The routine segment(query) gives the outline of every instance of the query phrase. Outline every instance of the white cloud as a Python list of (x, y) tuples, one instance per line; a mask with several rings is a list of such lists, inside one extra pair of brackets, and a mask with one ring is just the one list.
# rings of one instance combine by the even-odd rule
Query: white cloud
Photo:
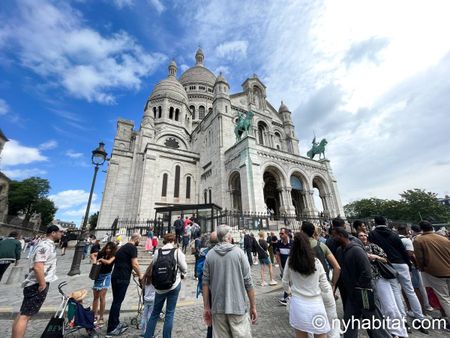
[(162, 2), (159, 0), (148, 0), (148, 1), (155, 9), (158, 13), (159, 14), (160, 14), (166, 9)]
[(21, 145), (17, 140), (11, 140), (5, 144), (2, 154), (2, 158), (1, 163), (5, 166), (12, 166), (22, 164), (28, 164), (34, 162), (47, 161), (47, 157), (41, 154), (40, 149)]
[[(80, 218), (84, 217), (86, 210), (86, 205), (76, 208), (69, 210), (63, 211), (62, 213), (65, 217)], [(92, 203), (90, 209), (89, 215), (90, 213), (90, 215), (100, 210), (100, 205), (96, 203)]]
[[(60, 209), (73, 209), (74, 207), (78, 207), (83, 204), (86, 204), (89, 196), (89, 192), (79, 189), (75, 190), (66, 190), (49, 196), (50, 199), (54, 201), (55, 205)], [(96, 194), (93, 194), (93, 201), (97, 200), (96, 199)]]
[(21, 64), (44, 78), (61, 86), (72, 96), (84, 99), (90, 102), (94, 101), (105, 104), (111, 104), (115, 103), (114, 89), (140, 89), (142, 78), (151, 74), (166, 58), (160, 53), (148, 53), (128, 34), (122, 31), (114, 33), (110, 36), (103, 36), (96, 31), (87, 26), (80, 13), (72, 8), (67, 4), (60, 4), (56, 6), (46, 0), (37, 2), (29, 0), (18, 3), (18, 15), (8, 19), (0, 30), (0, 35), (4, 36), (3, 47), (16, 52)]
[(8, 105), (5, 100), (1, 99), (0, 100), (0, 116), (2, 115), (6, 115), (8, 113), (10, 109)]
[(66, 153), (67, 156), (71, 158), (76, 159), (83, 157), (83, 153), (72, 151), (74, 150), (68, 150)]
[(113, 0), (114, 5), (115, 5), (120, 9), (121, 9), (125, 7), (129, 7), (133, 6), (133, 0)]
[[(315, 129), (317, 137), (326, 137), (329, 142), (327, 154), (336, 175), (343, 201), (375, 195), (379, 197), (397, 197), (401, 189), (419, 187), (442, 193), (449, 189), (448, 170), (450, 137), (446, 128), (450, 123), (448, 112), (450, 83), (450, 46), (447, 42), (450, 22), (446, 16), (450, 9), (450, 3), (445, 1), (420, 2), (403, 0), (394, 2), (386, 0), (374, 1), (351, 0), (343, 2), (329, 0), (317, 1), (285, 1), (281, 7), (278, 2), (269, 3), (253, 0), (244, 2), (212, 0), (208, 2), (186, 4), (183, 8), (186, 28), (191, 30), (189, 44), (194, 45), (201, 41), (208, 67), (213, 70), (225, 65), (231, 69), (228, 79), (235, 92), (248, 74), (257, 73), (266, 85), (269, 102), (277, 106), (282, 99), (292, 111), (302, 155), (306, 154)], [(217, 49), (217, 41), (252, 41), (247, 47), (245, 59), (232, 62), (226, 57), (228, 48)], [(208, 55), (208, 50), (216, 50), (216, 55)], [(434, 163), (438, 158), (445, 166)]]
[(216, 53), (218, 57), (223, 58), (230, 60), (236, 60), (241, 58), (245, 58), (247, 54), (248, 41), (242, 40), (238, 40), (234, 41), (229, 41), (221, 44), (216, 47)]
[(22, 179), (28, 178), (34, 176), (42, 176), (47, 174), (48, 173), (44, 170), (36, 168), (30, 168), (28, 169), (7, 169), (3, 170), (6, 176), (7, 176), (11, 179), (21, 180)]
[(39, 145), (39, 149), (42, 150), (49, 150), (54, 149), (58, 146), (58, 142), (55, 140), (50, 140), (48, 141), (43, 143)]

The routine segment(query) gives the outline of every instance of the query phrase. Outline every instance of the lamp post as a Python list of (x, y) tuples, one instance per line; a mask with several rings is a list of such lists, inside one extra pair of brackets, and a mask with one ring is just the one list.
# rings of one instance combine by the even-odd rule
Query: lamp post
[(88, 201), (79, 239), (76, 246), (70, 271), (68, 273), (69, 276), (77, 275), (80, 274), (80, 266), (84, 249), (86, 244), (84, 241), (89, 214), (92, 197), (96, 179), (97, 174), (99, 166), (103, 165), (106, 159), (107, 154), (104, 148), (104, 143), (100, 142), (98, 147), (92, 151), (92, 155), (91, 160), (94, 167), (94, 174), (92, 182)]

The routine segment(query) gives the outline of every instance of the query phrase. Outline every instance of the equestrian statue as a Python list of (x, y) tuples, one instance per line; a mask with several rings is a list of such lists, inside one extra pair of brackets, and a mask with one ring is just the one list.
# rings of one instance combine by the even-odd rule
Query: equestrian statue
[(243, 133), (249, 131), (251, 127), (254, 114), (252, 111), (247, 111), (246, 115), (240, 114), (235, 126), (234, 132), (236, 136), (236, 140), (239, 141), (241, 138)]
[(312, 148), (307, 152), (307, 156), (311, 159), (314, 159), (315, 155), (319, 155), (319, 159), (321, 158), (321, 154), (325, 159), (325, 146), (327, 145), (327, 141), (325, 138), (320, 141), (320, 143), (318, 142), (316, 142), (316, 138), (314, 135), (314, 138), (312, 142)]

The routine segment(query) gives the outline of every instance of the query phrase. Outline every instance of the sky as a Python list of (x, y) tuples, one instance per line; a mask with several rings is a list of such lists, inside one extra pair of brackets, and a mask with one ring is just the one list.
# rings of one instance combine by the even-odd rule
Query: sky
[[(282, 99), (292, 112), (302, 156), (306, 154), (314, 135), (328, 140), (326, 155), (332, 166), (344, 204), (364, 197), (397, 198), (405, 189), (420, 188), (443, 195), (450, 193), (450, 38), (449, 1), (372, 1), (357, 0), (265, 1), (101, 0), (97, 1), (5, 0), (0, 7), (0, 127), (10, 140), (1, 155), (0, 170), (13, 179), (19, 180), (32, 176), (47, 178), (51, 186), (50, 197), (58, 207), (57, 218), (78, 223), (84, 214), (93, 173), (90, 156), (101, 140), (110, 154), (118, 118), (132, 119), (139, 126), (146, 101), (156, 83), (167, 76), (167, 64), (174, 58), (178, 64), (178, 76), (194, 64), (195, 50), (201, 45), (205, 55), (205, 65), (216, 74), (222, 72), (230, 84), (232, 93), (240, 91), (244, 80), (255, 72), (267, 87), (267, 98), (277, 109)], [(107, 169), (106, 164), (99, 173), (91, 211), (99, 210)]]

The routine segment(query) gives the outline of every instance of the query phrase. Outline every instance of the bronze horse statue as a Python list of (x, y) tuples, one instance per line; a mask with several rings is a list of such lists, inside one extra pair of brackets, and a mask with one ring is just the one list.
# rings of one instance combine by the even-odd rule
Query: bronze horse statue
[(326, 139), (325, 138), (320, 141), (320, 143), (315, 142), (315, 138), (314, 137), (312, 148), (307, 152), (307, 156), (311, 159), (314, 159), (315, 155), (319, 155), (319, 159), (321, 158), (321, 154), (325, 159), (325, 147), (327, 144), (328, 143)]
[(237, 121), (236, 124), (234, 131), (237, 140), (238, 142), (241, 138), (242, 134), (249, 131), (252, 124), (252, 121), (254, 114), (252, 111), (248, 111), (245, 116), (245, 118), (242, 114)]

